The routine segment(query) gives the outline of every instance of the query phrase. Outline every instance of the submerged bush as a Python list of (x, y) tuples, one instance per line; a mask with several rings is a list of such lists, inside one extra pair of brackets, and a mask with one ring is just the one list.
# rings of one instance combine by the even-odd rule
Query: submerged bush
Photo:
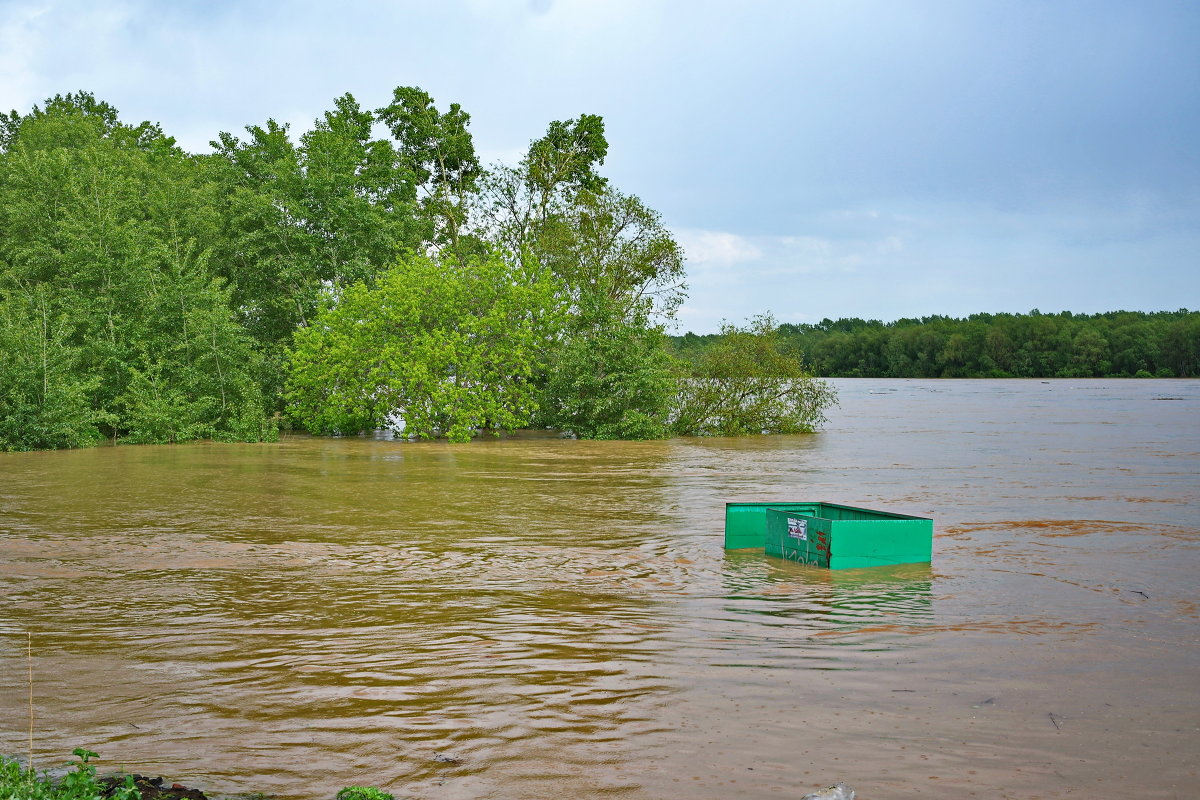
[(825, 418), (824, 411), (836, 403), (836, 392), (829, 384), (810, 375), (799, 360), (786, 353), (776, 323), (770, 315), (754, 317), (748, 326), (741, 328), (729, 324), (722, 326), (722, 338), (696, 360), (691, 377), (680, 383), (673, 428), (676, 434), (734, 436), (774, 433), (784, 434), (812, 432)]

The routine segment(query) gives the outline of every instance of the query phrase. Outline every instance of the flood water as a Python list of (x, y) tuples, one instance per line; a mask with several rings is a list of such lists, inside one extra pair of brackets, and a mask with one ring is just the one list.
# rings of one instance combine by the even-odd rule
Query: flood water
[[(402, 798), (792, 798), (843, 779), (865, 800), (919, 798), (1197, 797), (1200, 783), (1200, 381), (952, 381), (838, 380), (842, 404), (819, 435), (631, 443), (524, 437), (466, 445), (294, 437), (275, 445), (136, 446), (0, 456), (0, 752), (27, 753), (31, 632), (36, 765), (59, 765), (77, 745), (101, 752), (101, 766), (162, 775), (216, 793), (258, 790), (285, 798), (330, 798), (345, 784), (375, 784)], [(722, 548), (723, 504), (749, 500), (822, 500), (935, 518), (934, 564), (831, 572)]]

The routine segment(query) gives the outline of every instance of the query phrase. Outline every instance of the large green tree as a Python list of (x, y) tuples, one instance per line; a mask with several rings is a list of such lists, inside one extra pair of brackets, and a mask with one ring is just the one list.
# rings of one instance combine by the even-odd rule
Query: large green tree
[(601, 117), (585, 114), (575, 119), (552, 122), (544, 136), (533, 141), (519, 165), (494, 167), (482, 180), (478, 207), (481, 235), (500, 246), (543, 264), (559, 278), (563, 302), (571, 313), (562, 337), (552, 346), (543, 394), (542, 422), (590, 438), (653, 438), (665, 435), (675, 372), (663, 332), (685, 294), (683, 252), (655, 212), (636, 197), (616, 191), (598, 171), (609, 151)]
[(429, 438), (442, 434), (453, 441), (468, 441), (477, 431), (511, 429), (527, 425), (536, 409), (535, 377), (542, 371), (547, 342), (553, 340), (561, 323), (558, 285), (548, 271), (532, 260), (517, 260), (496, 255), (459, 262), (452, 254), (436, 258), (413, 255), (402, 258), (378, 277), (373, 287), (358, 282), (336, 296), (311, 324), (296, 331), (287, 393), (291, 415), (312, 432), (350, 432), (394, 425), (397, 415), (406, 434)]
[[(374, 111), (364, 109), (350, 93), (342, 96), (295, 142), (286, 126), (273, 121), (247, 127), (244, 139), (223, 132), (213, 144), (217, 152), (209, 161), (213, 173), (224, 187), (223, 232), (214, 262), (234, 288), (233, 302), (246, 329), (254, 336), (267, 363), (264, 390), (278, 394), (283, 381), (285, 352), (295, 329), (308, 325), (325, 301), (328, 289), (337, 292), (359, 281), (368, 285), (404, 252), (450, 248), (460, 259), (483, 250), (476, 239), (463, 230), (480, 169), (468, 127), (470, 118), (456, 103), (442, 114), (429, 95), (417, 87), (397, 87), (390, 104)], [(391, 135), (376, 135), (381, 126)]]
[(375, 117), (347, 93), (295, 143), (286, 126), (269, 119), (264, 126), (247, 126), (245, 140), (223, 132), (213, 144), (217, 150), (208, 165), (224, 189), (223, 228), (215, 262), (234, 288), (233, 302), (246, 326), (274, 368), (268, 388), (278, 390), (284, 349), (296, 327), (307, 324), (322, 305), (326, 289), (369, 280), (407, 248), (415, 247), (428, 237), (428, 226), (419, 219), (414, 170), (402, 163), (393, 142), (372, 136)]
[(539, 420), (543, 424), (588, 439), (658, 439), (668, 436), (672, 401), (677, 390), (675, 365), (665, 346), (665, 335), (660, 327), (651, 324), (643, 317), (630, 318), (625, 311), (601, 294), (590, 294), (583, 298), (582, 305), (569, 319), (566, 335), (551, 353)]
[(469, 130), (470, 116), (456, 103), (452, 103), (446, 112), (439, 112), (431, 96), (417, 87), (399, 87), (394, 90), (392, 102), (376, 111), (378, 120), (387, 126), (395, 141), (398, 163), (411, 174), (420, 201), (423, 221), (427, 226), (425, 238), (432, 245), (452, 248), (458, 258), (481, 252), (473, 239), (468, 244), (463, 241), (471, 206), (482, 171)]
[[(33, 333), (73, 354), (74, 386), (86, 386), (92, 416), (110, 435), (142, 441), (172, 441), (201, 437), (257, 439), (270, 436), (257, 383), (257, 356), (231, 313), (228, 290), (210, 267), (210, 256), (219, 227), (214, 187), (197, 160), (183, 153), (154, 125), (129, 126), (120, 122), (115, 110), (85, 93), (57, 97), (19, 119), (6, 118), (5, 150), (0, 156), (0, 291), (19, 309), (9, 320), (43, 321)], [(157, 387), (169, 387), (169, 414), (154, 411)], [(43, 310), (37, 314), (18, 312), (32, 303)]]

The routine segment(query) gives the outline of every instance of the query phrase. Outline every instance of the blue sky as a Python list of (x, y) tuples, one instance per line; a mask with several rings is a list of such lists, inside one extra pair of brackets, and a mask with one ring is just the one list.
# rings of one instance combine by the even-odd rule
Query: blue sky
[(400, 2), (74, 2), (0, 2), (0, 106), (24, 110), (54, 93), (86, 88), (117, 107), (127, 121), (156, 120), (187, 149), (202, 151), (216, 134), (275, 118), (302, 130), (347, 90), (369, 108), (384, 104), (396, 85), (418, 85), (443, 107), (457, 101), (470, 113), (477, 146), (487, 160), (514, 160), (550, 121), (594, 112), (605, 117), (611, 153), (604, 170), (616, 186), (657, 208), (688, 251), (690, 287), (678, 329), (706, 332), (766, 310), (791, 323), (849, 316), (884, 319), (974, 312), (1200, 308), (1200, 2), (866, 1), (656, 2), (652, 0), (580, 0)]

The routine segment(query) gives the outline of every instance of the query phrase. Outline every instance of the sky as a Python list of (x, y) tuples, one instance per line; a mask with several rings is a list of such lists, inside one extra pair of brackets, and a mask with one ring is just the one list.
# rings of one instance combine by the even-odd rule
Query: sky
[(394, 86), (420, 86), (443, 108), (456, 101), (469, 113), (476, 146), (485, 161), (514, 162), (551, 121), (589, 113), (604, 116), (610, 151), (602, 171), (615, 187), (656, 209), (687, 251), (689, 292), (676, 331), (706, 333), (769, 311), (781, 322), (804, 323), (842, 317), (881, 319), (974, 313), (1200, 309), (1200, 3), (1115, 0), (868, 0), (713, 2), (702, 0), (409, 0), (276, 2), (204, 0), (0, 0), (0, 107), (25, 111), (53, 94), (86, 89), (119, 109), (125, 122), (156, 121), (188, 151), (203, 152), (218, 133), (277, 119), (300, 133), (347, 91), (371, 109), (388, 103)]

